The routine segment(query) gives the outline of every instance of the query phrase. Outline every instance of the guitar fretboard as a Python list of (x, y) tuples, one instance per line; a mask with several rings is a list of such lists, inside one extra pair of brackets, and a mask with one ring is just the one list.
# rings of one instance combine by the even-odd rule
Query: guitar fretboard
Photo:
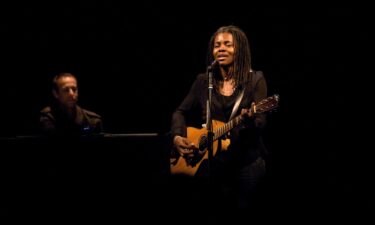
[[(262, 100), (251, 109), (254, 113), (260, 113), (264, 112), (269, 111), (276, 108), (278, 105), (279, 97), (280, 96), (276, 94), (272, 96)], [(214, 131), (214, 135), (213, 139), (214, 141), (221, 137), (231, 130), (232, 129), (240, 124), (243, 120), (241, 115), (239, 115), (222, 126)]]
[(214, 131), (214, 138), (213, 136), (214, 141), (226, 134), (228, 132), (235, 127), (241, 123), (242, 123), (243, 119), (242, 121), (241, 116), (238, 116), (236, 117), (225, 124), (219, 128)]

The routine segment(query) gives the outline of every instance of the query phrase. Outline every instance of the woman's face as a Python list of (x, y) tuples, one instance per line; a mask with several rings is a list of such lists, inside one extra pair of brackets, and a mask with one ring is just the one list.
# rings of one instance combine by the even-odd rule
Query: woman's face
[(224, 66), (232, 64), (234, 60), (234, 56), (235, 48), (232, 34), (228, 33), (221, 33), (217, 34), (214, 40), (213, 55), (215, 60), (217, 60), (221, 66)]

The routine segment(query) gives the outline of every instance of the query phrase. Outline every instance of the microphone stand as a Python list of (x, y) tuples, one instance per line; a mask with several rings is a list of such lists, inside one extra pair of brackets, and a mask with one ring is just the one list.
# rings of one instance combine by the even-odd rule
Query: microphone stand
[(211, 113), (212, 99), (213, 81), (213, 77), (212, 71), (213, 67), (212, 65), (207, 67), (208, 83), (208, 91), (207, 110), (207, 118), (206, 122), (207, 136), (207, 141), (208, 161), (208, 172), (209, 180), (211, 180), (211, 172), (213, 156), (213, 140), (214, 136), (212, 124), (212, 117)]

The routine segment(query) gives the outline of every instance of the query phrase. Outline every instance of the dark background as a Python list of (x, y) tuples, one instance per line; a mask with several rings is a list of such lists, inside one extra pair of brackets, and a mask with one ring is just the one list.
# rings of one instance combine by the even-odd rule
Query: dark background
[[(269, 208), (282, 211), (285, 204), (293, 204), (292, 211), (307, 212), (309, 217), (328, 215), (334, 220), (340, 218), (358, 219), (367, 217), (370, 208), (374, 203), (370, 182), (372, 177), (370, 166), (372, 153), (366, 142), (371, 136), (365, 129), (371, 129), (368, 118), (370, 106), (368, 98), (371, 88), (370, 83), (366, 81), (370, 75), (370, 33), (373, 28), (370, 8), (306, 7), (297, 9), (286, 7), (244, 7), (240, 5), (221, 5), (205, 6), (182, 3), (171, 3), (165, 4), (143, 1), (130, 5), (92, 1), (77, 1), (73, 3), (25, 3), (1, 7), (1, 84), (0, 93), (3, 98), (1, 110), (1, 137), (7, 137), (34, 134), (38, 118), (38, 111), (50, 101), (50, 81), (57, 72), (64, 71), (72, 72), (78, 77), (80, 93), (80, 106), (102, 115), (106, 133), (156, 133), (162, 136), (169, 131), (171, 114), (186, 94), (196, 75), (205, 70), (206, 50), (210, 36), (219, 27), (225, 25), (237, 25), (245, 31), (250, 40), (254, 70), (263, 70), (268, 83), (269, 95), (279, 93), (281, 98), (279, 110), (269, 116), (269, 123), (265, 133), (265, 142), (269, 149)], [(162, 151), (158, 141), (153, 151)], [(144, 151), (150, 151), (144, 146), (137, 146)], [(5, 215), (12, 213), (5, 207)], [(289, 215), (285, 210), (285, 218)]]

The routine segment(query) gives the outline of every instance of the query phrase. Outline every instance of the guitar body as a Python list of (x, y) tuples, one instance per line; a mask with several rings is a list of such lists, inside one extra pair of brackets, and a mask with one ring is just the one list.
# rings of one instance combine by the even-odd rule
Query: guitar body
[[(177, 158), (171, 160), (171, 166), (170, 164), (171, 174), (177, 174), (190, 176), (194, 176), (199, 168), (204, 159), (208, 159), (208, 151), (205, 151), (204, 155), (200, 157), (200, 158), (197, 162), (191, 163), (187, 156), (185, 157), (177, 156)], [(202, 128), (200, 129), (192, 127), (187, 127), (187, 137), (195, 146), (199, 146), (201, 139), (206, 137), (208, 132), (206, 128)], [(229, 139), (223, 140), (219, 139), (213, 142), (213, 156), (215, 156), (217, 152), (218, 148), (219, 140), (221, 143), (221, 150), (227, 150), (230, 143)], [(214, 130), (224, 125), (224, 123), (220, 121), (213, 120), (212, 125)]]

